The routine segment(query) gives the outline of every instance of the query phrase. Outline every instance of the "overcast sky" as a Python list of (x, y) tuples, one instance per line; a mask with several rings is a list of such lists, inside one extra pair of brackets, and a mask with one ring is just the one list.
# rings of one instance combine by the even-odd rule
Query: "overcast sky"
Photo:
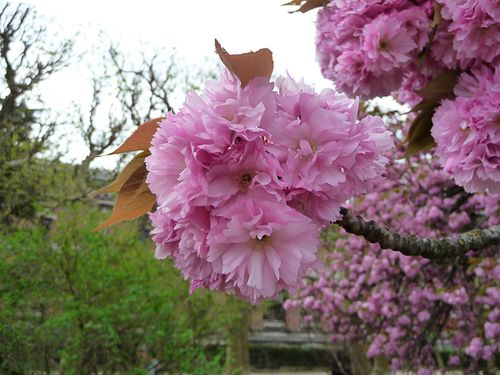
[[(24, 0), (26, 4), (34, 5), (40, 17), (40, 22), (48, 23), (49, 32), (59, 31), (61, 37), (70, 37), (78, 33), (77, 48), (81, 51), (93, 48), (100, 43), (100, 32), (108, 40), (119, 44), (122, 50), (132, 52), (161, 49), (168, 53), (175, 48), (179, 57), (189, 65), (196, 66), (207, 63), (207, 57), (216, 65), (217, 58), (214, 52), (214, 38), (218, 39), (229, 53), (241, 53), (266, 47), (272, 50), (275, 64), (274, 74), (284, 74), (288, 71), (294, 78), (301, 78), (318, 88), (333, 87), (330, 82), (322, 78), (315, 60), (314, 40), (315, 36), (315, 11), (304, 14), (288, 14), (294, 8), (281, 6), (286, 0), (142, 0), (138, 1), (96, 0), (79, 1), (57, 0)], [(80, 66), (73, 66), (52, 78), (43, 87), (43, 96), (46, 103), (57, 110), (68, 108), (72, 102), (88, 103), (91, 97), (90, 72)], [(76, 143), (72, 148), (72, 158), (79, 159), (78, 155), (85, 152), (83, 145)], [(111, 163), (101, 160), (100, 165)]]
[[(286, 0), (157, 0), (126, 1), (104, 0), (71, 1), (63, 0), (26, 0), (26, 3), (35, 5), (40, 16), (50, 22), (49, 30), (59, 29), (62, 36), (80, 33), (78, 38), (80, 49), (86, 42), (89, 46), (96, 45), (99, 31), (103, 31), (108, 39), (119, 43), (124, 50), (132, 51), (147, 48), (170, 50), (174, 47), (180, 56), (189, 64), (196, 65), (205, 63), (207, 57), (215, 61), (214, 46), (214, 38), (218, 39), (229, 53), (240, 53), (267, 47), (273, 51), (276, 74), (284, 74), (287, 70), (294, 77), (304, 77), (306, 81), (318, 87), (331, 86), (330, 82), (322, 78), (315, 60), (314, 42), (315, 34), (314, 20), (316, 12), (288, 14), (294, 8), (281, 6)], [(66, 92), (58, 101), (69, 100), (70, 95)]]
[[(59, 30), (61, 37), (71, 36), (78, 32), (78, 48), (82, 50), (91, 49), (99, 43), (99, 33), (103, 32), (106, 38), (120, 44), (121, 50), (135, 52), (147, 49), (170, 51), (175, 48), (178, 54), (187, 64), (195, 66), (206, 63), (207, 58), (217, 62), (214, 52), (214, 38), (218, 39), (229, 53), (241, 53), (266, 47), (272, 50), (275, 64), (274, 74), (284, 74), (288, 71), (295, 78), (301, 78), (318, 89), (334, 86), (322, 77), (315, 58), (315, 12), (288, 14), (294, 8), (281, 6), (286, 0), (142, 0), (138, 1), (96, 0), (79, 1), (57, 0), (24, 0), (25, 3), (34, 5), (43, 22), (49, 22), (49, 31)], [(81, 67), (71, 67), (55, 77), (51, 77), (49, 84), (44, 87), (44, 100), (51, 106), (57, 109), (67, 107), (73, 102), (85, 103), (90, 100), (90, 82)], [(76, 145), (78, 152), (84, 153), (82, 146)]]

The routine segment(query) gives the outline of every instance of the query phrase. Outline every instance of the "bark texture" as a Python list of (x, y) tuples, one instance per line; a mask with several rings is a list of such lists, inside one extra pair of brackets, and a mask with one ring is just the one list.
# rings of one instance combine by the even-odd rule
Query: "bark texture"
[(344, 228), (349, 233), (362, 236), (371, 243), (377, 243), (384, 249), (390, 249), (398, 251), (409, 256), (421, 256), (430, 259), (439, 259), (459, 256), (471, 250), (478, 251), (494, 245), (500, 245), (500, 224), (483, 229), (476, 229), (466, 232), (460, 234), (456, 237), (430, 238), (421, 238), (414, 235), (403, 235), (392, 231), (384, 227), (379, 225), (372, 220), (367, 222), (359, 216), (355, 216), (347, 208), (341, 208), (342, 219), (335, 223)]

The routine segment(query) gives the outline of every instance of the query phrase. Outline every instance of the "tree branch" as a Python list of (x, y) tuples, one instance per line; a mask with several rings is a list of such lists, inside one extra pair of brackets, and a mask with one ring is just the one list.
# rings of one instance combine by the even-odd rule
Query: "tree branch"
[(343, 218), (335, 223), (344, 228), (349, 233), (362, 236), (371, 243), (378, 243), (382, 248), (395, 250), (409, 256), (420, 256), (430, 259), (436, 259), (452, 257), (456, 257), (465, 253), (471, 250), (481, 250), (490, 246), (500, 244), (500, 225), (496, 225), (485, 229), (476, 229), (460, 234), (455, 238), (448, 237), (438, 238), (420, 238), (414, 235), (403, 235), (393, 232), (386, 228), (379, 225), (373, 221), (366, 221), (359, 216), (355, 216), (347, 208), (341, 208), (340, 212)]

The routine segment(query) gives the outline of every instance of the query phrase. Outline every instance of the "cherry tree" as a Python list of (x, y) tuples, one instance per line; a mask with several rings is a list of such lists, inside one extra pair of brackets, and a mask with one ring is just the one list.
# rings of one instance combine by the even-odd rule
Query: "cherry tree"
[[(236, 294), (254, 303), (298, 288), (298, 298), (287, 301), (287, 307), (299, 305), (328, 323), (335, 341), (366, 343), (369, 357), (390, 358), (393, 369), (419, 367), (421, 375), (437, 367), (462, 365), (474, 371), (486, 361), (490, 367), (498, 349), (500, 304), (498, 249), (500, 242), (500, 135), (499, 128), (500, 78), (498, 66), (500, 50), (499, 9), (494, 0), (380, 0), (292, 1), (303, 12), (319, 6), (317, 48), (321, 72), (334, 82), (336, 90), (328, 89), (318, 93), (303, 82), (281, 76), (272, 81), (272, 53), (267, 49), (232, 56), (216, 42), (216, 51), (225, 67), (218, 80), (208, 82), (201, 93), (190, 93), (180, 111), (142, 124), (114, 153), (140, 151), (112, 184), (99, 191), (119, 192), (113, 213), (98, 229), (151, 212), (156, 259), (171, 258), (194, 289), (204, 288)], [(385, 125), (383, 119), (360, 111), (360, 100), (389, 94), (414, 107), (403, 126)], [(324, 262), (320, 254), (320, 232), (335, 223), (342, 229)], [(453, 351), (449, 358), (440, 358), (441, 346)]]
[(368, 357), (388, 360), (393, 369), (410, 368), (425, 374), (438, 367), (466, 367), (472, 373), (495, 366), (494, 354), (499, 352), (500, 318), (500, 267), (498, 253), (497, 229), (500, 221), (500, 135), (498, 128), (500, 101), (499, 82), (500, 41), (499, 6), (492, 1), (346, 1), (305, 2), (301, 9), (308, 4), (321, 7), (317, 17), (317, 53), (323, 76), (333, 80), (338, 91), (365, 99), (391, 94), (400, 101), (414, 107), (404, 126), (392, 126), (400, 147), (393, 152), (383, 181), (369, 193), (350, 201), (342, 211), (341, 230), (338, 238), (327, 242), (325, 267), (315, 275), (305, 279), (296, 296), (285, 303), (286, 308), (302, 306), (311, 322), (316, 318), (327, 325), (335, 342), (364, 344)]
[[(407, 160), (395, 159), (387, 166), (386, 178), (368, 194), (351, 201), (341, 222), (345, 229), (340, 232), (330, 231), (325, 242), (325, 267), (304, 280), (296, 295), (285, 302), (285, 308), (302, 307), (308, 322), (318, 321), (331, 332), (333, 341), (339, 343), (361, 343), (369, 356), (377, 360), (388, 359), (393, 369), (405, 368), (427, 370), (439, 367), (468, 367), (471, 372), (476, 372), (479, 366), (493, 366), (500, 336), (500, 302), (498, 246), (479, 248), (447, 258), (427, 259), (384, 249), (379, 243), (372, 244), (365, 238), (351, 235), (347, 232), (373, 232), (375, 236), (388, 237), (387, 241), (405, 241), (421, 241), (420, 237), (447, 237), (476, 228), (486, 228), (500, 223), (500, 195), (471, 194), (454, 184), (439, 165), (435, 157), (425, 155), (412, 157)], [(387, 227), (365, 221), (361, 217), (371, 218)], [(416, 249), (410, 245), (408, 254)], [(389, 232), (386, 227), (398, 233)]]

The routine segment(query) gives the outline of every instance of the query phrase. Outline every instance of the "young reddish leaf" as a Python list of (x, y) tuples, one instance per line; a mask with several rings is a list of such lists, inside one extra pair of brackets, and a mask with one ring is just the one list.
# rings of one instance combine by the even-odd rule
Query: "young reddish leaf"
[(459, 75), (457, 71), (445, 70), (432, 80), (427, 86), (420, 90), (416, 90), (417, 94), (419, 94), (423, 99), (437, 104), (440, 101), (445, 98), (452, 97), (453, 95), (453, 90), (458, 80)]
[(286, 6), (289, 5), (293, 5), (297, 6), (302, 4), (304, 1), (304, 4), (298, 9), (290, 13), (300, 12), (304, 13), (313, 9), (325, 6), (329, 1), (330, 0), (293, 0), (285, 4), (282, 5)]
[(132, 200), (130, 200), (130, 194), (120, 194), (117, 199), (113, 212), (110, 218), (97, 227), (96, 226), (95, 231), (98, 231), (123, 221), (133, 220), (145, 214), (153, 209), (156, 199), (152, 193), (148, 192), (143, 192), (138, 195)]
[(89, 196), (93, 197), (100, 194), (106, 193), (110, 193), (119, 192), (120, 190), (134, 172), (143, 166), (145, 162), (145, 158), (150, 155), (150, 151), (144, 151), (133, 158), (124, 168), (119, 174), (113, 182), (108, 185), (101, 188), (89, 194)]
[(260, 51), (232, 55), (222, 48), (219, 42), (215, 39), (215, 44), (216, 52), (223, 63), (231, 73), (239, 79), (242, 87), (246, 86), (250, 80), (256, 77), (263, 77), (270, 78), (273, 70), (273, 63), (272, 52), (266, 48), (258, 50)]
[(164, 118), (158, 118), (149, 121), (140, 125), (131, 136), (127, 138), (123, 144), (109, 155), (141, 150), (148, 150), (151, 145), (152, 139), (158, 127), (158, 123)]
[(144, 164), (136, 170), (132, 174), (123, 185), (120, 190), (112, 213), (110, 218), (94, 229), (97, 231), (105, 228), (122, 221), (135, 219), (145, 214), (151, 210), (155, 204), (156, 200), (155, 195), (151, 193), (148, 186), (145, 181), (148, 173)]
[(432, 118), (436, 107), (430, 107), (420, 112), (412, 123), (407, 137), (408, 145), (407, 149), (405, 153), (405, 157), (408, 157), (417, 153), (431, 148), (435, 146), (435, 142), (431, 134), (432, 122)]

